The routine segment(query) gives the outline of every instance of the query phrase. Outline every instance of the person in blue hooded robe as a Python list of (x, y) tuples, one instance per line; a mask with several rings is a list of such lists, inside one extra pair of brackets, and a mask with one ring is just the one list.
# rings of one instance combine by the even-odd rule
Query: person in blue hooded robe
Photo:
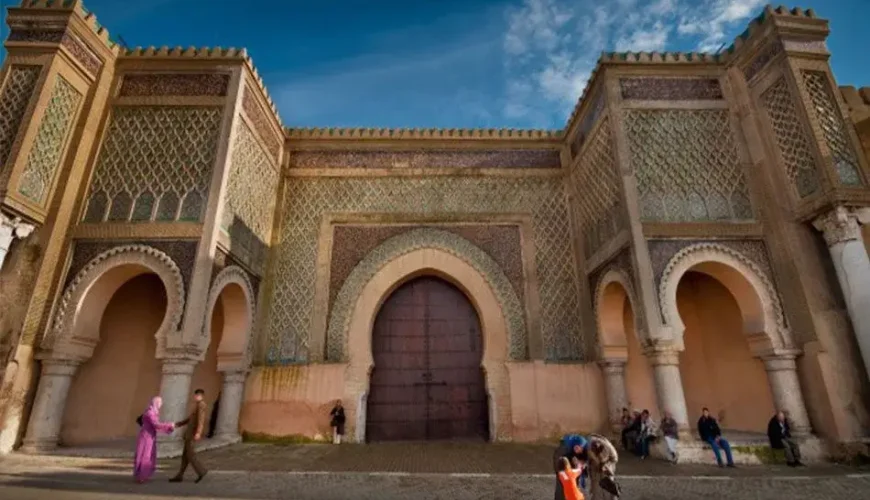
[[(556, 476), (562, 468), (561, 463), (561, 459), (566, 458), (574, 468), (579, 464), (584, 464), (588, 461), (587, 440), (582, 436), (575, 434), (571, 434), (563, 437), (559, 445), (554, 452), (553, 459), (553, 469)], [(564, 491), (557, 475), (556, 480), (556, 487), (554, 496), (554, 500), (565, 500)], [(581, 489), (584, 476), (577, 478), (581, 485)]]

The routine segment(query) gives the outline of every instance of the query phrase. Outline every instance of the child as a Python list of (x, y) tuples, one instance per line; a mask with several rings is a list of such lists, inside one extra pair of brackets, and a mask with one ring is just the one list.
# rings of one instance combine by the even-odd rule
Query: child
[(572, 468), (568, 459), (563, 457), (561, 460), (563, 470), (558, 473), (558, 478), (562, 486), (563, 494), (565, 500), (584, 500), (584, 496), (581, 492), (576, 481), (583, 471), (583, 466), (579, 464), (577, 468)]
[(341, 400), (337, 400), (333, 408), (330, 413), (331, 420), (330, 425), (333, 430), (333, 444), (340, 444), (344, 433), (345, 421), (346, 419), (344, 409)]

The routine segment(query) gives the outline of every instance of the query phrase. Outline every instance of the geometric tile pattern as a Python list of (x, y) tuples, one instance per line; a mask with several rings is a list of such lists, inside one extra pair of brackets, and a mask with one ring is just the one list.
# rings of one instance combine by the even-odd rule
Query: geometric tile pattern
[(847, 185), (858, 186), (862, 184), (858, 169), (858, 162), (850, 142), (844, 119), (831, 93), (826, 73), (818, 71), (802, 71), (804, 84), (813, 104), (813, 111), (822, 130), (825, 142), (830, 152), (840, 183)]
[(358, 149), (332, 151), (308, 151), (300, 150), (290, 152), (290, 168), (297, 168), (422, 168), (455, 168), (459, 169), (494, 168), (561, 168), (560, 149), (509, 149), (476, 150), (469, 151), (444, 149), (384, 150), (369, 151)]
[(278, 170), (243, 119), (239, 118), (237, 128), (226, 192), (221, 226), (230, 235), (234, 251), (239, 246), (247, 251), (256, 262), (260, 260), (260, 250), (269, 244), (276, 201), (279, 176)]
[(305, 362), (309, 357), (308, 344), (314, 301), (317, 266), (317, 242), (321, 220), (326, 213), (385, 213), (434, 216), (456, 214), (528, 213), (532, 217), (542, 316), (545, 320), (540, 328), (549, 360), (584, 360), (579, 325), (579, 305), (576, 275), (570, 237), (570, 227), (563, 182), (560, 178), (538, 177), (500, 178), (488, 177), (440, 177), (338, 178), (288, 178), (284, 194), (282, 215), (284, 222), (274, 268), (272, 299), (266, 332), (266, 358), (273, 363)]
[(583, 239), (584, 255), (589, 258), (604, 244), (614, 237), (622, 227), (621, 203), (620, 180), (616, 172), (616, 163), (614, 159), (609, 118), (605, 117), (584, 151), (570, 172), (568, 186), (577, 223)]
[(791, 185), (799, 197), (805, 197), (817, 191), (819, 187), (818, 173), (809, 139), (797, 112), (794, 100), (785, 79), (781, 77), (762, 94), (761, 101), (766, 111), (772, 125), (780, 154), (786, 169), (786, 174)]
[(150, 106), (116, 106), (112, 112), (111, 121), (102, 146), (90, 189), (84, 222), (123, 221), (202, 221), (217, 149), (222, 107)]
[(675, 78), (664, 78), (645, 77), (641, 78), (625, 78), (619, 80), (621, 92), (623, 99), (652, 100), (714, 100), (723, 99), (722, 91), (717, 79)]
[(676, 222), (747, 220), (754, 218), (748, 189), (727, 111), (715, 109), (693, 110), (671, 110), (631, 110), (626, 113), (625, 127), (630, 146), (631, 164), (637, 180), (641, 217), (645, 221)]
[(16, 137), (24, 114), (41, 71), (42, 66), (13, 66), (9, 72), (6, 84), (0, 97), (0, 172), (4, 168)]
[(43, 205), (62, 161), (62, 154), (69, 132), (72, 128), (78, 107), (83, 95), (58, 74), (57, 80), (39, 127), (18, 186), (18, 192), (36, 204)]

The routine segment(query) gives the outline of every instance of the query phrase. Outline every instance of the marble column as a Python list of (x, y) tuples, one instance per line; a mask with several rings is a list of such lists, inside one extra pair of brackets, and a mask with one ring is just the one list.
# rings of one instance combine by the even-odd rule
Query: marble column
[(839, 206), (814, 221), (813, 226), (822, 232), (828, 247), (841, 288), (863, 360), (865, 368), (870, 376), (870, 261), (863, 239), (857, 213), (845, 207)]
[(608, 407), (608, 414), (611, 430), (618, 436), (622, 427), (621, 418), (622, 408), (626, 408), (628, 403), (627, 396), (627, 391), (625, 379), (625, 373), (626, 359), (605, 359), (598, 362), (602, 369), (605, 380), (605, 384)]
[(27, 238), (34, 230), (36, 226), (22, 222), (20, 218), (12, 218), (0, 212), (0, 269), (2, 269), (6, 256), (13, 240), (17, 238), (22, 239)]
[(796, 436), (805, 436), (810, 434), (811, 428), (798, 377), (796, 361), (797, 353), (793, 352), (784, 352), (762, 357), (767, 372), (775, 406), (779, 410), (787, 412), (790, 421), (792, 434)]
[(73, 377), (79, 365), (77, 361), (61, 360), (43, 360), (41, 375), (22, 450), (26, 452), (38, 452), (55, 448), (58, 444), (63, 417), (67, 398)]
[(645, 354), (653, 368), (654, 382), (657, 393), (660, 412), (669, 411), (677, 423), (680, 434), (688, 436), (690, 427), (688, 420), (688, 415), (679, 366), (679, 351), (673, 346), (656, 346), (645, 349)]
[(223, 384), (220, 397), (220, 402), (218, 414), (216, 436), (234, 438), (239, 435), (239, 418), (244, 395), (244, 386), (247, 374), (246, 370), (242, 371), (231, 371), (223, 372)]
[[(189, 403), (192, 399), (191, 388), (192, 375), (197, 362), (196, 360), (180, 359), (165, 359), (163, 362), (160, 394), (163, 400), (163, 405), (161, 409), (161, 421), (177, 422), (187, 417)], [(183, 434), (183, 429), (177, 429), (172, 436), (166, 437), (161, 436), (161, 440), (177, 439)]]

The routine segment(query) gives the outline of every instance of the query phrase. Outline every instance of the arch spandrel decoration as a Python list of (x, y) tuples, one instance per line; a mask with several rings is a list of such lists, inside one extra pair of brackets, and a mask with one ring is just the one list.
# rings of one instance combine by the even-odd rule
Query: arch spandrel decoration
[[(792, 333), (787, 325), (776, 287), (767, 274), (752, 259), (732, 248), (715, 242), (704, 242), (691, 245), (680, 250), (670, 259), (665, 268), (659, 286), (659, 303), (665, 325), (673, 327), (682, 346), (682, 333), (684, 326), (677, 308), (677, 288), (681, 279), (686, 272), (694, 270), (713, 276), (729, 289), (740, 307), (744, 323), (744, 334), (748, 337), (755, 353), (773, 349), (796, 349)], [(735, 288), (747, 285), (752, 293), (735, 293)]]
[(423, 248), (435, 248), (446, 252), (462, 260), (481, 273), (499, 300), (507, 326), (510, 358), (516, 360), (528, 359), (528, 339), (524, 309), (507, 277), (495, 261), (485, 252), (467, 240), (453, 233), (436, 229), (422, 228), (412, 230), (390, 238), (370, 252), (352, 271), (338, 293), (330, 316), (327, 334), (327, 359), (331, 361), (343, 361), (347, 359), (347, 333), (353, 307), (366, 283), (382, 268), (398, 257)]
[[(230, 285), (238, 285), (243, 292), (247, 314), (244, 326), (244, 344), (238, 349), (234, 348), (229, 352), (218, 350), (219, 365), (223, 354), (231, 357), (232, 364), (238, 364), (240, 368), (247, 367), (250, 362), (252, 350), (252, 339), (254, 318), (256, 314), (256, 297), (248, 273), (239, 266), (231, 265), (221, 270), (215, 277), (209, 293), (205, 317), (198, 344), (203, 357), (206, 352), (211, 340), (212, 314), (215, 306), (223, 291)], [(227, 339), (223, 337), (220, 348), (226, 344)]]
[[(181, 347), (182, 342), (180, 329), (185, 303), (185, 290), (183, 276), (177, 265), (167, 254), (150, 246), (134, 244), (115, 247), (99, 254), (82, 268), (68, 285), (57, 306), (54, 320), (39, 344), (42, 349), (51, 353), (51, 357), (64, 357), (74, 341), (76, 322), (88, 293), (99, 280), (112, 270), (127, 266), (140, 266), (143, 272), (131, 273), (128, 279), (145, 272), (152, 272), (160, 278), (164, 285), (167, 298), (167, 309), (163, 320), (155, 335), (157, 342), (157, 356), (162, 357), (169, 345)], [(94, 351), (91, 345), (88, 356)]]

